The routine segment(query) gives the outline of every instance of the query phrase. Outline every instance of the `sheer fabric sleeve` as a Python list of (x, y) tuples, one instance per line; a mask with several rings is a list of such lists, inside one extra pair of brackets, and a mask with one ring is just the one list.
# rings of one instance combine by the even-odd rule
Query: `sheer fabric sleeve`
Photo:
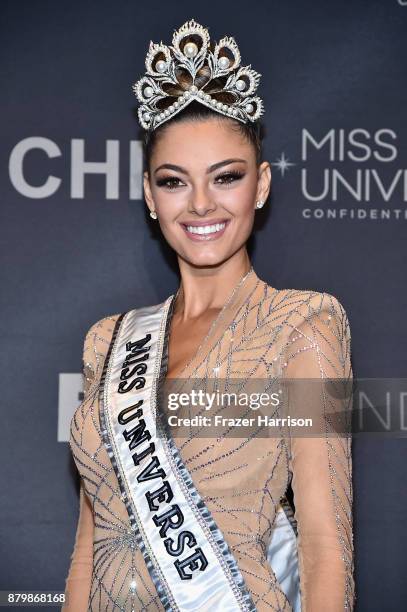
[(89, 596), (93, 565), (93, 535), (94, 523), (92, 507), (88, 498), (85, 492), (83, 481), (81, 479), (79, 505), (79, 514), (75, 542), (71, 560), (69, 572), (66, 580), (65, 593), (68, 602), (61, 608), (65, 612), (86, 612), (88, 609), (88, 600)]
[[(93, 543), (94, 521), (91, 503), (85, 491), (85, 484), (82, 478), (80, 479), (79, 512), (75, 541), (70, 560), (70, 566), (65, 585), (66, 604), (62, 608), (62, 612), (84, 612), (88, 611), (88, 605), (93, 567)], [(97, 366), (95, 361), (92, 337), (92, 332), (95, 326), (92, 326), (85, 338), (83, 350), (83, 367), (82, 371), (83, 381), (84, 401), (89, 397), (89, 392), (96, 380), (96, 374)]]
[[(312, 398), (312, 417), (318, 428), (313, 428), (311, 435), (291, 435), (289, 441), (289, 465), (298, 531), (298, 554), (300, 575), (301, 607), (302, 612), (340, 612), (353, 610), (355, 597), (353, 548), (351, 436), (350, 432), (352, 373), (350, 349), (350, 330), (347, 316), (343, 307), (335, 297), (326, 293), (313, 293), (293, 324), (285, 351), (284, 376), (289, 379), (303, 379), (294, 383), (288, 381), (290, 414), (298, 409), (304, 417), (303, 407), (307, 405), (307, 398)], [(323, 428), (336, 415), (339, 419), (334, 427)], [(337, 423), (348, 423), (338, 434)], [(325, 383), (331, 386), (331, 392), (325, 390)], [(304, 380), (312, 379), (311, 386)]]

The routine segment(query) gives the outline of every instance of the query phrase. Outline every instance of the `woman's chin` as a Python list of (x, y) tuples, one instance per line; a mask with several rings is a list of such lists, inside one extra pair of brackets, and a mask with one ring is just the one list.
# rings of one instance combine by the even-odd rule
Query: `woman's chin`
[(228, 254), (204, 254), (198, 255), (196, 254), (186, 253), (180, 257), (193, 266), (200, 267), (214, 267), (220, 265), (228, 259)]

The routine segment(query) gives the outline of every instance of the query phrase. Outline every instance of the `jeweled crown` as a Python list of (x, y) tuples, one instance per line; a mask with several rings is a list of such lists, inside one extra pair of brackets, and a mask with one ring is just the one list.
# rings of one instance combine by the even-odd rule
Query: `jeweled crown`
[(260, 97), (253, 95), (257, 89), (261, 74), (253, 70), (250, 65), (240, 67), (241, 57), (238, 47), (233, 37), (228, 36), (223, 38), (216, 44), (210, 42), (208, 30), (191, 18), (174, 32), (171, 46), (151, 42), (145, 61), (146, 74), (131, 86), (140, 103), (138, 115), (141, 126), (147, 130), (153, 130), (179, 112), (194, 100), (222, 114), (236, 119), (244, 123), (257, 120), (264, 112), (263, 102)]

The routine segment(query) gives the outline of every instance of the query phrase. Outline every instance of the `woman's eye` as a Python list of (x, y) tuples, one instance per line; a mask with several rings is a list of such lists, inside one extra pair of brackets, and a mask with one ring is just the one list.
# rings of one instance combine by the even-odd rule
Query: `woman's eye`
[(216, 177), (215, 182), (219, 182), (221, 184), (230, 184), (242, 178), (243, 178), (244, 174), (240, 172), (228, 172), (223, 174)]
[(156, 184), (160, 187), (165, 187), (169, 189), (174, 189), (180, 186), (182, 186), (182, 184), (179, 178), (175, 177), (165, 177), (158, 179)]
[[(178, 177), (170, 176), (158, 178), (156, 182), (157, 186), (166, 188), (170, 190), (174, 190), (185, 185)], [(217, 176), (215, 179), (215, 183), (224, 185), (228, 185), (242, 178), (245, 174), (237, 171), (233, 172), (227, 172)]]

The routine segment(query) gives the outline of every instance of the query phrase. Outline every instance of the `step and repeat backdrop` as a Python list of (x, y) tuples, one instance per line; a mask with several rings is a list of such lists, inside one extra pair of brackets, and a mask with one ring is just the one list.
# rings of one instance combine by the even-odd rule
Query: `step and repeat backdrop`
[[(130, 85), (141, 76), (150, 39), (169, 43), (174, 30), (192, 17), (208, 28), (214, 40), (233, 34), (245, 61), (262, 74), (258, 93), (264, 99), (266, 132), (264, 155), (272, 164), (272, 193), (265, 207), (256, 214), (256, 227), (248, 248), (257, 274), (275, 287), (313, 289), (334, 294), (347, 310), (352, 334), (352, 356), (355, 375), (362, 378), (407, 378), (407, 277), (407, 2), (400, 0), (284, 2), (266, 1), (219, 3), (109, 1), (83, 2), (76, 0), (54, 2), (21, 0), (1, 3), (1, 105), (0, 178), (1, 200), (1, 325), (2, 417), (0, 455), (2, 468), (0, 590), (64, 590), (78, 517), (78, 478), (68, 445), (70, 419), (82, 396), (81, 358), (84, 336), (93, 323), (105, 316), (162, 301), (178, 288), (176, 260), (165, 244), (143, 201), (141, 145), (138, 139), (137, 104)], [(402, 610), (406, 595), (405, 578), (406, 441), (395, 429), (391, 435), (357, 437), (353, 445), (355, 501), (354, 515), (358, 611)]]

